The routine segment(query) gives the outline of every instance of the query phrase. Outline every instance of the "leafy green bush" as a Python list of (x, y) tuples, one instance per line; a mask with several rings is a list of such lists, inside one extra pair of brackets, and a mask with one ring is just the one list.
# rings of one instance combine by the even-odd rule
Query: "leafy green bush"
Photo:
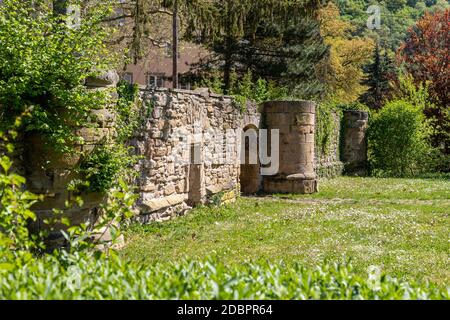
[(87, 77), (96, 75), (108, 69), (113, 59), (104, 43), (111, 33), (102, 21), (111, 11), (108, 0), (100, 3), (85, 12), (79, 28), (71, 27), (65, 23), (61, 23), (60, 18), (55, 16), (50, 5), (28, 0), (4, 0), (0, 8), (0, 127), (8, 128), (17, 116), (28, 110), (31, 116), (24, 119), (23, 128), (28, 131), (35, 131), (46, 135), (50, 141), (50, 145), (60, 151), (67, 152), (73, 143), (81, 141), (73, 132), (73, 127), (81, 127), (88, 123), (91, 110), (100, 108), (108, 104), (108, 93), (96, 90), (89, 90), (83, 85)]
[[(287, 89), (279, 86), (274, 82), (259, 78), (255, 80), (251, 71), (248, 71), (240, 80), (235, 72), (233, 72), (231, 78), (231, 88), (229, 94), (233, 96), (238, 107), (243, 111), (245, 111), (249, 100), (258, 104), (266, 101), (282, 99), (288, 95)], [(218, 73), (213, 73), (210, 78), (204, 78), (197, 86), (203, 87), (207, 87), (217, 94), (224, 94), (223, 89), (224, 84), (220, 74)]]
[(317, 105), (316, 112), (316, 148), (320, 156), (327, 157), (330, 151), (331, 146), (334, 138), (335, 140), (336, 136), (338, 122), (336, 121), (335, 117), (342, 117), (342, 112), (332, 103), (321, 103)]
[[(14, 153), (15, 149), (14, 143), (18, 134), (15, 129), (11, 129), (4, 132), (0, 131), (0, 268), (6, 268), (11, 266), (10, 260), (14, 260), (20, 256), (27, 259), (31, 259), (31, 252), (43, 249), (42, 234), (31, 234), (28, 228), (28, 223), (37, 219), (36, 214), (30, 209), (34, 204), (42, 199), (42, 196), (35, 195), (25, 190), (25, 179), (16, 173), (10, 155)], [(13, 124), (13, 128), (21, 127), (22, 117), (17, 117)], [(27, 254), (20, 254), (24, 252)]]
[(380, 280), (358, 277), (353, 271), (351, 266), (346, 264), (323, 265), (313, 269), (307, 269), (298, 264), (288, 266), (284, 264), (250, 263), (227, 266), (212, 258), (202, 261), (185, 261), (174, 264), (158, 263), (152, 266), (137, 266), (115, 258), (105, 259), (86, 258), (78, 255), (67, 256), (64, 263), (52, 257), (47, 257), (36, 262), (7, 271), (0, 269), (0, 299), (163, 299), (339, 299), (449, 299), (449, 291), (441, 290), (428, 284), (407, 283), (381, 274)]
[(431, 170), (434, 165), (434, 160), (435, 152), (430, 143), (429, 139), (431, 130), (428, 123), (423, 113), (423, 109), (419, 106), (414, 106), (407, 101), (400, 100), (389, 103), (377, 113), (372, 116), (368, 133), (369, 149), (369, 160), (373, 175), (412, 176)]
[(138, 107), (138, 101), (137, 99), (139, 90), (137, 85), (131, 85), (121, 80), (117, 86), (118, 100), (112, 111), (116, 114), (114, 129), (116, 133), (106, 144), (100, 145), (85, 156), (76, 171), (80, 173), (84, 180), (80, 181), (73, 181), (72, 188), (81, 191), (98, 192), (102, 193), (107, 191), (112, 187), (119, 177), (131, 180), (136, 173), (132, 170), (133, 166), (137, 161), (138, 157), (134, 155), (134, 148), (128, 145), (129, 140), (131, 139), (144, 118), (139, 111), (144, 109)]
[(287, 94), (287, 89), (278, 86), (273, 82), (260, 78), (255, 80), (251, 71), (249, 71), (240, 79), (233, 78), (231, 92), (243, 112), (246, 108), (247, 102), (250, 101), (260, 104), (266, 101), (274, 100), (278, 100), (284, 98)]
[(131, 178), (132, 172), (132, 167), (135, 163), (136, 157), (131, 154), (133, 148), (124, 145), (120, 143), (115, 144), (100, 146), (92, 151), (82, 162), (79, 169), (77, 171), (83, 175), (84, 181), (73, 181), (74, 189), (79, 191), (96, 192), (103, 193), (112, 188), (120, 177), (127, 179)]
[(429, 91), (430, 82), (420, 84), (416, 84), (412, 75), (406, 73), (404, 74), (400, 73), (397, 82), (392, 84), (393, 86), (393, 95), (396, 100), (404, 100), (409, 102), (413, 105), (422, 108), (427, 119), (429, 119), (431, 127), (431, 137), (432, 145), (441, 152), (437, 154), (436, 165), (436, 170), (442, 172), (450, 172), (450, 155), (446, 146), (450, 140), (450, 108), (444, 108), (434, 103), (434, 100)]
[(130, 84), (122, 80), (118, 83), (117, 88), (118, 99), (115, 110), (117, 114), (116, 125), (116, 129), (118, 132), (117, 136), (117, 141), (122, 144), (127, 142), (133, 135), (141, 123), (140, 118), (139, 108), (137, 108), (137, 103), (139, 91), (138, 85), (134, 84)]

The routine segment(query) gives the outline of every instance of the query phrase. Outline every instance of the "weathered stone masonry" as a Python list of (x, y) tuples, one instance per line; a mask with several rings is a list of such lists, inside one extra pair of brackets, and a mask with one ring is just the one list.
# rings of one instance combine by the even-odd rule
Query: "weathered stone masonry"
[[(138, 184), (140, 195), (138, 207), (141, 214), (139, 220), (144, 222), (169, 219), (175, 215), (182, 214), (196, 204), (206, 203), (211, 197), (219, 194), (223, 201), (232, 201), (240, 191), (239, 180), (240, 164), (238, 140), (226, 131), (241, 129), (250, 124), (259, 126), (259, 116), (255, 106), (249, 106), (249, 111), (243, 114), (234, 104), (231, 97), (215, 95), (206, 90), (191, 91), (159, 89), (150, 91), (141, 90), (141, 98), (151, 111), (140, 133), (132, 142), (140, 156), (144, 156), (138, 166), (139, 173)], [(228, 139), (226, 144), (218, 143), (219, 147), (212, 148), (213, 142), (205, 133), (212, 129), (225, 134), (214, 139)], [(189, 144), (188, 149), (180, 152), (188, 152), (189, 163), (181, 163), (176, 159), (181, 143)], [(209, 149), (208, 160), (203, 158), (206, 149)], [(180, 141), (186, 137), (194, 137), (189, 141)]]
[[(96, 220), (96, 211), (105, 200), (105, 195), (98, 193), (84, 193), (75, 195), (67, 189), (71, 181), (80, 178), (74, 170), (83, 158), (89, 154), (95, 149), (103, 144), (116, 134), (115, 127), (115, 115), (110, 106), (106, 108), (92, 111), (92, 124), (96, 127), (72, 127), (73, 131), (84, 140), (84, 144), (77, 144), (72, 147), (76, 152), (61, 154), (50, 147), (42, 134), (35, 132), (27, 132), (23, 138), (22, 147), (22, 156), (15, 160), (21, 165), (20, 171), (27, 179), (27, 187), (30, 192), (44, 196), (44, 200), (36, 203), (32, 209), (36, 212), (38, 219), (29, 226), (34, 231), (45, 229), (49, 232), (49, 244), (60, 244), (62, 240), (60, 231), (68, 227), (57, 222), (52, 224), (44, 223), (44, 220), (55, 216), (55, 210), (59, 211), (62, 215), (70, 220), (72, 224), (76, 225)], [(87, 78), (85, 86), (91, 90), (108, 90), (112, 99), (111, 103), (114, 104), (118, 94), (113, 92), (119, 80), (118, 75), (114, 72), (109, 72), (98, 78)], [(81, 196), (83, 202), (82, 206), (74, 205), (76, 196)], [(67, 203), (73, 204), (68, 208)]]
[(345, 173), (349, 175), (363, 176), (367, 175), (367, 139), (366, 139), (368, 127), (369, 113), (362, 111), (346, 111), (343, 118), (344, 128), (344, 134), (341, 139), (342, 143), (342, 158), (345, 164)]
[[(268, 102), (260, 106), (249, 104), (244, 113), (235, 104), (232, 97), (212, 94), (207, 88), (194, 91), (160, 89), (148, 90), (141, 88), (139, 97), (146, 114), (141, 128), (130, 143), (141, 158), (135, 169), (139, 174), (136, 182), (139, 194), (136, 210), (138, 214), (137, 220), (144, 224), (154, 220), (163, 221), (185, 213), (193, 206), (210, 202), (232, 202), (240, 193), (253, 194), (258, 192), (277, 193), (312, 193), (318, 190), (317, 167), (317, 156), (315, 150), (315, 103), (308, 101), (278, 101)], [(30, 191), (46, 195), (46, 201), (35, 206), (40, 219), (49, 216), (54, 208), (66, 210), (73, 223), (87, 222), (103, 200), (100, 194), (84, 195), (85, 203), (82, 208), (65, 209), (65, 201), (72, 197), (66, 186), (74, 177), (73, 170), (80, 156), (59, 158), (43, 149), (39, 136), (30, 136), (27, 145), (24, 162)], [(252, 128), (258, 136), (258, 129), (278, 129), (280, 134), (279, 155), (279, 169), (276, 175), (261, 177), (261, 164), (241, 163), (241, 146), (246, 146), (241, 134)], [(346, 132), (344, 144), (347, 157), (347, 165), (359, 168), (365, 164), (365, 131), (367, 127), (367, 115), (353, 113), (346, 116), (349, 128)], [(88, 143), (79, 147), (93, 149), (101, 141), (103, 136), (113, 134), (114, 116), (109, 110), (99, 110), (99, 128), (79, 128), (79, 133)], [(115, 85), (115, 78), (93, 87), (111, 87)], [(328, 161), (339, 163), (338, 152)], [(207, 135), (214, 130), (222, 135)], [(189, 161), (178, 161), (183, 158)]]
[(307, 194), (317, 192), (317, 178), (314, 167), (315, 151), (315, 103), (308, 101), (274, 101), (263, 104), (263, 110), (265, 117), (265, 124), (268, 129), (275, 129), (279, 130), (280, 140), (279, 148), (280, 153), (279, 158), (279, 169), (277, 175), (264, 177), (264, 191), (268, 193), (296, 193)]
[(317, 147), (316, 143), (316, 152), (315, 167), (317, 174), (320, 178), (334, 178), (342, 175), (344, 170), (344, 163), (342, 162), (341, 151), (342, 129), (341, 116), (339, 112), (336, 112), (332, 114), (334, 124), (333, 127), (333, 132), (330, 133), (330, 140), (329, 144), (325, 150)]

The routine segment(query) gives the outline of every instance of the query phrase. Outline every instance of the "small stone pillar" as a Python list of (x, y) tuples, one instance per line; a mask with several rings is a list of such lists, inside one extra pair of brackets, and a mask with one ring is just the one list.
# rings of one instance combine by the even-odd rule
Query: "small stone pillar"
[(345, 165), (345, 173), (349, 175), (362, 176), (367, 175), (367, 142), (366, 137), (368, 126), (368, 122), (369, 116), (368, 112), (360, 111), (344, 111), (343, 126), (344, 134), (342, 138), (342, 160)]
[(279, 170), (277, 176), (264, 176), (264, 191), (268, 193), (282, 193), (309, 194), (317, 192), (318, 186), (317, 177), (314, 169), (315, 151), (315, 103), (310, 101), (274, 101), (263, 104), (263, 110), (265, 118), (265, 125), (268, 130), (279, 129), (280, 139), (279, 145), (280, 149)]

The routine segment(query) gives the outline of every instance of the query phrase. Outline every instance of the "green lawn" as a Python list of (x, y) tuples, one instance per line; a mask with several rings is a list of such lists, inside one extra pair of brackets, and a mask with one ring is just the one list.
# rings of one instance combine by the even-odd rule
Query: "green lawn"
[(240, 263), (246, 261), (268, 260), (273, 262), (284, 261), (288, 263), (299, 262), (310, 267), (325, 261), (336, 261), (350, 259), (358, 273), (366, 276), (368, 267), (377, 266), (389, 274), (407, 280), (427, 280), (444, 287), (450, 284), (450, 216), (450, 180), (379, 179), (363, 178), (340, 178), (321, 182), (320, 193), (311, 196), (279, 195), (257, 198), (241, 198), (233, 205), (217, 208), (198, 208), (187, 216), (165, 223), (156, 223), (146, 226), (135, 226), (126, 231), (127, 245), (121, 253), (125, 259), (148, 264), (158, 261), (169, 262), (179, 261), (183, 258), (201, 258), (214, 255), (225, 263)]

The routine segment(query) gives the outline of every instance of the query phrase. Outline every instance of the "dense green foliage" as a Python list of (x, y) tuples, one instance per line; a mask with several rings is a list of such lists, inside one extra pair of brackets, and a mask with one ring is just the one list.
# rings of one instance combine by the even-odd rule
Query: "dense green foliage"
[(72, 127), (87, 124), (91, 110), (100, 108), (107, 103), (107, 96), (104, 92), (89, 90), (83, 85), (86, 77), (98, 75), (111, 62), (104, 43), (108, 36), (108, 32), (100, 22), (110, 12), (107, 1), (86, 12), (81, 24), (78, 28), (70, 27), (67, 23), (62, 23), (60, 17), (55, 17), (49, 5), (33, 6), (34, 1), (5, 0), (0, 7), (0, 102), (1, 107), (0, 118), (3, 127), (11, 125), (15, 118), (27, 110), (31, 116), (24, 119), (23, 127), (28, 131), (37, 131), (47, 135), (54, 147), (62, 151), (67, 151), (74, 142), (81, 142), (73, 133)]
[(435, 104), (435, 103), (429, 88), (432, 83), (428, 82), (420, 83), (416, 84), (413, 76), (409, 74), (400, 74), (393, 87), (392, 94), (394, 99), (407, 101), (413, 105), (422, 109), (430, 125), (431, 139), (432, 144), (436, 152), (436, 165), (434, 169), (439, 172), (448, 172), (450, 169), (450, 155), (446, 153), (446, 143), (450, 136), (450, 132), (446, 124), (450, 118), (450, 108), (440, 105)]
[[(348, 110), (363, 111), (369, 111), (369, 108), (364, 104), (357, 102), (347, 104), (329, 101), (318, 103), (316, 110), (316, 127), (315, 146), (319, 156), (319, 158), (327, 158), (334, 155), (332, 153), (336, 151), (331, 147), (334, 141), (338, 145), (342, 143), (343, 126), (342, 122), (343, 118), (343, 112)], [(342, 126), (339, 131), (339, 125)]]
[(290, 90), (290, 94), (305, 98), (323, 95), (324, 86), (320, 81), (320, 76), (316, 68), (319, 62), (325, 58), (327, 53), (327, 46), (323, 44), (316, 17), (318, 6), (317, 2), (308, 0), (282, 1), (252, 1), (248, 0), (242, 1), (230, 0), (228, 1), (210, 1), (210, 7), (215, 16), (211, 20), (212, 32), (204, 32), (197, 26), (193, 26), (186, 31), (185, 38), (189, 40), (203, 44), (212, 52), (211, 56), (199, 65), (199, 77), (208, 77), (212, 70), (220, 69), (223, 79), (223, 91), (229, 93), (232, 87), (232, 73), (236, 72), (239, 78), (243, 78), (247, 72), (251, 71), (256, 79), (261, 78), (267, 81), (275, 81), (278, 86), (284, 86)]
[[(105, 45), (113, 29), (101, 22), (111, 13), (110, 1), (106, 1), (99, 5), (85, 7), (79, 27), (73, 27), (66, 22), (67, 16), (55, 15), (49, 3), (34, 7), (33, 1), (6, 0), (0, 8), (0, 59), (1, 63), (0, 74), (0, 124), (4, 127), (9, 127), (17, 116), (25, 112), (29, 116), (22, 118), (21, 132), (33, 131), (46, 137), (46, 147), (54, 149), (59, 152), (80, 152), (74, 147), (85, 144), (82, 138), (76, 134), (78, 127), (98, 127), (93, 111), (100, 109), (108, 109), (115, 117), (115, 134), (100, 142), (106, 145), (95, 148), (91, 153), (88, 147), (77, 170), (82, 176), (71, 183), (72, 190), (106, 192), (113, 184), (136, 160), (129, 149), (125, 144), (139, 124), (138, 119), (139, 115), (135, 107), (137, 88), (120, 83), (117, 89), (119, 97), (115, 104), (109, 90), (91, 90), (84, 85), (87, 79), (98, 76), (112, 65), (114, 56)], [(70, 4), (82, 4), (73, 0)]]
[(361, 97), (361, 101), (368, 105), (373, 109), (380, 109), (390, 97), (391, 87), (390, 83), (396, 76), (395, 66), (391, 58), (390, 58), (387, 49), (383, 54), (378, 43), (374, 50), (373, 63), (367, 66), (364, 70), (366, 76), (363, 82), (368, 88), (366, 92)]
[(115, 116), (114, 121), (115, 136), (104, 145), (100, 145), (87, 155), (80, 164), (77, 171), (82, 175), (84, 181), (74, 181), (75, 188), (87, 190), (93, 192), (105, 192), (112, 188), (119, 178), (129, 181), (133, 178), (135, 174), (132, 169), (133, 165), (137, 162), (138, 157), (134, 155), (134, 148), (128, 145), (129, 140), (132, 138), (142, 121), (139, 105), (137, 102), (138, 92), (138, 87), (122, 81), (117, 86), (118, 99), (112, 111)]
[[(377, 39), (383, 47), (386, 47), (392, 51), (396, 51), (405, 38), (407, 30), (422, 16), (427, 12), (434, 12), (442, 9), (450, 7), (449, 0), (385, 0), (381, 1), (365, 0), (336, 0), (344, 18), (356, 26), (355, 35), (368, 35)], [(378, 5), (381, 9), (381, 30), (369, 30), (367, 27), (367, 20), (371, 14), (366, 12), (370, 5)]]
[(117, 115), (116, 124), (116, 128), (118, 132), (118, 142), (123, 143), (127, 142), (135, 133), (135, 131), (139, 126), (142, 122), (139, 117), (141, 116), (137, 107), (136, 107), (139, 90), (138, 85), (131, 85), (124, 81), (120, 81), (117, 87), (118, 100), (116, 104), (116, 109), (115, 111)]
[(77, 171), (82, 174), (83, 179), (78, 186), (74, 187), (80, 191), (99, 192), (105, 192), (115, 185), (119, 177), (125, 177), (127, 169), (129, 169), (135, 162), (135, 158), (131, 154), (129, 149), (120, 144), (100, 146), (92, 151), (82, 162)]
[(450, 95), (449, 91), (450, 83), (450, 7), (446, 10), (437, 12), (432, 15), (428, 14), (417, 22), (408, 32), (407, 37), (398, 52), (397, 57), (402, 66), (412, 75), (415, 85), (426, 85), (429, 93), (430, 104), (425, 107), (425, 113), (432, 122), (434, 128), (433, 139), (434, 145), (440, 149), (444, 155), (450, 156)]
[[(361, 96), (360, 100), (374, 109), (380, 109), (390, 98), (391, 91), (389, 81), (397, 82), (396, 73), (400, 73), (400, 69), (405, 69), (413, 75), (413, 81), (416, 86), (427, 85), (430, 95), (424, 110), (427, 118), (431, 120), (433, 128), (432, 140), (433, 146), (440, 149), (442, 159), (439, 170), (449, 171), (448, 161), (450, 134), (448, 99), (449, 73), (448, 74), (449, 38), (448, 21), (450, 4), (448, 0), (392, 0), (383, 1), (361, 0), (336, 0), (344, 18), (355, 26), (352, 36), (369, 36), (375, 39), (379, 46), (385, 51), (383, 55), (377, 47), (372, 63), (365, 67), (366, 78), (362, 83), (368, 87), (367, 92)], [(375, 12), (368, 13), (366, 10), (372, 5), (378, 6), (381, 11), (381, 28), (372, 30), (367, 27), (368, 18)], [(397, 71), (392, 67), (391, 57), (393, 52), (397, 52)]]
[(8, 272), (0, 269), (2, 280), (0, 284), (0, 299), (137, 299), (141, 300), (152, 299), (296, 299), (304, 300), (313, 299), (449, 299), (449, 293), (427, 284), (406, 283), (381, 274), (379, 279), (362, 278), (354, 274), (351, 266), (344, 264), (325, 264), (314, 269), (307, 269), (298, 264), (288, 267), (284, 264), (250, 263), (227, 266), (213, 258), (202, 261), (188, 261), (172, 264), (159, 263), (152, 266), (138, 266), (113, 259), (105, 260), (83, 259), (73, 259), (66, 266), (53, 258), (47, 257), (32, 265), (24, 265)]
[[(245, 111), (248, 103), (251, 102), (260, 104), (266, 101), (275, 100), (281, 100), (287, 98), (288, 94), (288, 90), (286, 88), (277, 86), (274, 81), (267, 81), (261, 78), (255, 79), (251, 71), (247, 71), (241, 79), (238, 78), (238, 74), (234, 71), (231, 75), (231, 80), (229, 94), (233, 96), (238, 107), (243, 111)], [(210, 77), (202, 79), (197, 85), (199, 87), (207, 87), (217, 94), (224, 94), (223, 88), (224, 84), (221, 75), (217, 73), (213, 73)]]
[(335, 135), (337, 130), (336, 130), (342, 116), (342, 112), (332, 103), (319, 103), (316, 109), (316, 135), (315, 140), (316, 146), (318, 153), (322, 156), (327, 157), (330, 151), (330, 146), (334, 139), (336, 139)]
[[(35, 213), (31, 209), (32, 205), (42, 198), (23, 189), (25, 179), (13, 171), (13, 164), (7, 154), (14, 152), (14, 140), (18, 133), (12, 129), (7, 132), (0, 132), (0, 149), (3, 153), (0, 157), (0, 270), (2, 264), (4, 264), (11, 258), (13, 251), (19, 250), (30, 251), (43, 248), (38, 235), (32, 235), (27, 227), (28, 222), (37, 218)], [(15, 127), (20, 125), (20, 119), (16, 119)]]
[(396, 176), (413, 176), (419, 173), (432, 169), (431, 162), (432, 162), (433, 150), (429, 140), (431, 131), (423, 113), (423, 108), (415, 106), (406, 101), (399, 100), (387, 103), (379, 112), (373, 115), (370, 123), (369, 136), (369, 159), (373, 175), (386, 174)]
[[(103, 73), (113, 60), (114, 55), (109, 54), (106, 42), (112, 30), (101, 22), (111, 12), (110, 1), (90, 7), (89, 2), (83, 1), (83, 15), (79, 26), (69, 24), (70, 17), (53, 10), (49, 2), (37, 4), (33, 1), (5, 0), (0, 7), (0, 58), (1, 62), (0, 81), (1, 130), (3, 139), (0, 144), (2, 155), (1, 185), (5, 201), (2, 205), (2, 231), (6, 230), (10, 242), (2, 240), (4, 246), (19, 254), (42, 248), (41, 237), (28, 232), (28, 223), (38, 218), (29, 208), (40, 198), (24, 191), (25, 179), (15, 174), (9, 156), (13, 152), (14, 144), (9, 137), (16, 137), (29, 130), (46, 137), (47, 147), (60, 152), (59, 156), (64, 157), (64, 152), (80, 152), (71, 148), (83, 146), (86, 142), (76, 134), (79, 128), (94, 129), (98, 124), (94, 110), (102, 109), (117, 114), (116, 136), (98, 147), (94, 152), (83, 152), (84, 159), (74, 171), (84, 174), (67, 186), (74, 196), (64, 205), (68, 208), (81, 204), (80, 187), (90, 187), (89, 191), (105, 192), (110, 191), (97, 215), (96, 225), (83, 224), (69, 228), (65, 235), (68, 241), (76, 241), (71, 247), (90, 247), (93, 239), (102, 234), (99, 230), (108, 226), (112, 234), (117, 223), (131, 215), (131, 209), (135, 196), (131, 195), (130, 188), (123, 182), (127, 177), (123, 174), (135, 160), (124, 143), (136, 126), (137, 119), (133, 107), (136, 88), (119, 88), (119, 97), (116, 108), (112, 102), (111, 88), (100, 90), (89, 89), (85, 85), (86, 81)], [(50, 227), (56, 224), (71, 225), (55, 208), (55, 215), (39, 222)], [(82, 4), (79, 0), (70, 4)]]

